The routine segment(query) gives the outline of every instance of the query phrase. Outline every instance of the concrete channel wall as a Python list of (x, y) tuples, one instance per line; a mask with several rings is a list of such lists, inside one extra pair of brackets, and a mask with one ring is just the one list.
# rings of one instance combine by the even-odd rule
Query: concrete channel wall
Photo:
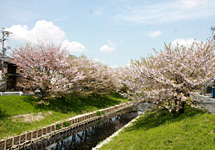
[[(53, 124), (34, 131), (27, 132), (23, 134), (5, 139), (2, 139), (0, 142), (0, 150), (17, 149), (23, 148), (28, 146), (32, 143), (35, 143), (41, 140), (48, 139), (53, 136), (66, 131), (68, 130), (75, 129), (80, 126), (95, 121), (99, 119), (115, 113), (124, 109), (131, 107), (137, 103), (131, 102), (129, 103), (125, 103), (107, 108), (95, 111), (94, 112), (81, 115), (70, 118), (65, 121)], [(64, 127), (65, 122), (67, 122), (67, 127)]]

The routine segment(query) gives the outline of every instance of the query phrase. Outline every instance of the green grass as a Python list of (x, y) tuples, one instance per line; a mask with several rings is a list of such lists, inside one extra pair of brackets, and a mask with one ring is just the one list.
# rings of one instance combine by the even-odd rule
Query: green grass
[[(0, 140), (9, 136), (18, 135), (27, 131), (40, 128), (59, 121), (81, 114), (89, 112), (119, 104), (120, 103), (128, 101), (116, 94), (110, 94), (112, 95), (100, 96), (67, 96), (60, 98), (49, 100), (49, 105), (39, 104), (40, 99), (29, 96), (0, 96)], [(37, 113), (39, 112), (46, 113), (50, 110), (52, 114), (47, 116), (43, 119), (39, 121), (35, 121), (30, 123), (18, 121), (12, 121), (11, 117), (22, 114)]]
[(215, 150), (215, 115), (192, 108), (188, 107), (183, 115), (174, 115), (167, 112), (168, 111), (161, 110), (157, 113), (152, 113), (146, 114), (140, 117), (134, 125), (125, 129), (108, 144), (104, 145), (101, 150), (158, 150), (191, 150)]

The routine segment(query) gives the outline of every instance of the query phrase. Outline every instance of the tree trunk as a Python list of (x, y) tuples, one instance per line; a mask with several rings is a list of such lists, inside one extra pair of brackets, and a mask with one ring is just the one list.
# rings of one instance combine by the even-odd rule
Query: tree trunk
[(179, 114), (183, 114), (185, 111), (185, 102), (182, 102), (182, 106), (181, 104), (182, 108), (179, 109)]

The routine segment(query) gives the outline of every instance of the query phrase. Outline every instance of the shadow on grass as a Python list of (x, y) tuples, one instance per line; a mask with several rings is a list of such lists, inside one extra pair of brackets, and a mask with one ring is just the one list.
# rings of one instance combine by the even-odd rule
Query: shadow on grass
[(3, 120), (5, 118), (10, 117), (10, 115), (8, 115), (6, 111), (5, 111), (0, 108), (0, 120)]
[(155, 113), (156, 112), (150, 113), (145, 115), (139, 119), (138, 120), (134, 125), (127, 129), (130, 130), (139, 130), (137, 129), (145, 130), (149, 130), (149, 129), (157, 127), (166, 123), (171, 123), (183, 120), (184, 119), (191, 117), (195, 117), (193, 116), (200, 114), (208, 113), (208, 111), (205, 111), (194, 108), (189, 107), (191, 106), (186, 106), (185, 111), (185, 113), (180, 115), (180, 114), (173, 115), (175, 114), (171, 113), (170, 113), (166, 110), (159, 110), (159, 111)]
[[(64, 97), (58, 98), (49, 99), (49, 105), (42, 104), (38, 104), (38, 102), (41, 100), (38, 98), (36, 98), (32, 96), (24, 97), (23, 96), (24, 101), (31, 103), (32, 105), (38, 109), (49, 111), (50, 110), (63, 113), (73, 112), (76, 113), (81, 113), (84, 111), (90, 111), (94, 108), (100, 109), (112, 106), (112, 105), (116, 105), (120, 103), (120, 101), (113, 99), (108, 96), (90, 95), (92, 96), (75, 95), (77, 96), (71, 95), (65, 95)], [(117, 94), (113, 94), (112, 97), (117, 98), (123, 98)]]

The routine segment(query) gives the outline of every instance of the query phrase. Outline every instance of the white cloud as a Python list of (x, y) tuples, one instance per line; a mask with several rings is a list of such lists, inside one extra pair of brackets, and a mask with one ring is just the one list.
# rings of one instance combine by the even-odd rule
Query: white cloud
[(62, 47), (66, 48), (68, 51), (73, 52), (82, 52), (86, 50), (85, 46), (84, 46), (80, 43), (75, 41), (69, 42), (68, 40), (64, 40), (62, 43)]
[(71, 42), (67, 40), (65, 40), (66, 36), (66, 33), (59, 27), (53, 24), (55, 23), (44, 20), (40, 20), (38, 21), (37, 21), (32, 29), (29, 29), (28, 26), (24, 25), (14, 25), (9, 28), (6, 28), (6, 30), (11, 31), (13, 34), (12, 38), (13, 38), (20, 41), (26, 42), (30, 42), (36, 44), (40, 41), (44, 41), (51, 42), (57, 44), (61, 44), (69, 49), (71, 49), (72, 52), (81, 52), (85, 50), (85, 48), (81, 43), (74, 41)]
[(159, 36), (163, 33), (160, 31), (150, 31), (148, 35), (150, 37), (154, 38)]
[(10, 31), (13, 33), (13, 37), (17, 39), (23, 39), (29, 41), (33, 43), (37, 43), (39, 39), (40, 40), (43, 40), (48, 41), (59, 44), (66, 36), (65, 32), (51, 22), (45, 21), (46, 20), (41, 20), (36, 22), (34, 27), (32, 29), (28, 29), (28, 28), (25, 24), (24, 26), (18, 25), (14, 25), (9, 28), (5, 29)]
[(193, 43), (194, 41), (198, 43), (200, 43), (200, 41), (197, 41), (193, 38), (186, 39), (178, 38), (174, 40), (171, 45), (173, 47), (177, 46), (177, 44), (180, 45), (187, 46), (185, 47), (190, 47)]
[(114, 17), (118, 20), (120, 20), (129, 21), (138, 23), (151, 24), (176, 21), (191, 19), (196, 19), (215, 16), (215, 1), (213, 0), (176, 0), (174, 1), (165, 1), (154, 3), (151, 2), (140, 4), (137, 6), (129, 6), (125, 8), (126, 10), (119, 14)]
[(208, 0), (182, 0), (181, 5), (178, 5), (178, 7), (183, 7), (181, 8), (189, 9), (197, 7), (203, 5), (207, 5), (208, 4)]
[(103, 45), (100, 49), (101, 52), (109, 53), (115, 51), (116, 48), (115, 47), (111, 47), (108, 45)]
[(113, 41), (108, 40), (108, 45), (103, 45), (100, 49), (101, 52), (110, 53), (116, 50), (117, 43), (115, 42), (111, 42)]

